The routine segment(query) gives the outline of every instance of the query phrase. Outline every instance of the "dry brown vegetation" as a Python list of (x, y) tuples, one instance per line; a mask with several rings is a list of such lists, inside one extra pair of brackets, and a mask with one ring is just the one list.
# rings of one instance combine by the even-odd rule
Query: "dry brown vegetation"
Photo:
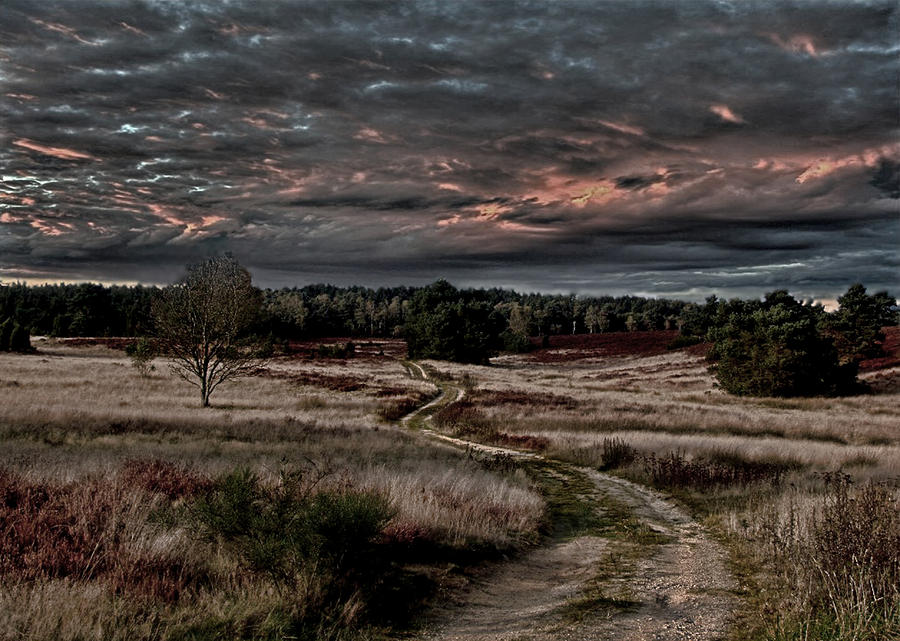
[[(535, 537), (545, 506), (524, 474), (491, 472), (452, 448), (434, 444), (384, 420), (386, 404), (419, 404), (435, 393), (432, 385), (408, 378), (400, 362), (380, 355), (343, 360), (297, 357), (274, 359), (260, 374), (223, 385), (208, 410), (196, 406), (195, 391), (174, 377), (160, 360), (153, 375), (141, 378), (121, 352), (99, 344), (40, 341), (35, 356), (0, 354), (0, 639), (273, 638), (372, 638), (381, 627), (394, 625), (463, 559), (475, 560), (514, 548)], [(258, 567), (268, 567), (255, 556), (241, 556), (225, 536), (202, 536), (195, 519), (196, 503), (214, 489), (221, 493), (223, 476), (245, 468), (259, 479), (264, 497), (284, 487), (285, 471), (315, 480), (313, 494), (353, 498), (384, 497), (390, 516), (374, 543), (377, 566), (316, 572), (290, 569), (290, 595)]]
[[(398, 359), (403, 343), (389, 340), (358, 347), (354, 358), (322, 357), (315, 344), (296, 345), (294, 355), (275, 359), (256, 375), (222, 386), (209, 409), (197, 407), (194, 390), (175, 378), (160, 360), (150, 377), (141, 377), (114, 342), (36, 341), (37, 355), (0, 354), (0, 639), (372, 638), (399, 624), (436, 584), (452, 581), (459, 565), (535, 540), (545, 514), (544, 500), (517, 464), (486, 466), (392, 423), (436, 394), (432, 384), (410, 378)], [(426, 362), (426, 369), (466, 391), (462, 400), (436, 409), (434, 425), (450, 433), (610, 471), (673, 494), (697, 512), (729, 544), (746, 603), (733, 639), (881, 639), (900, 634), (898, 482), (900, 474), (900, 370), (896, 353), (864, 363), (863, 379), (872, 382), (872, 394), (849, 397), (800, 399), (735, 398), (717, 390), (699, 346), (669, 351), (670, 333), (617, 341), (615, 336), (560, 338), (535, 354), (497, 357), (490, 368)], [(336, 500), (376, 497), (390, 507), (367, 565), (324, 574), (300, 565), (271, 579), (256, 549), (241, 548), (240, 537), (198, 529), (195, 515), (204, 498), (223, 491), (222, 478), (244, 468), (258, 479), (260, 496), (272, 498), (273, 524), (283, 523), (278, 504), (308, 505), (288, 492), (286, 480), (301, 475), (305, 490)], [(896, 351), (900, 330), (889, 331), (887, 347)]]
[[(495, 358), (493, 368), (432, 363), (445, 377), (459, 379), (465, 375), (479, 382), (476, 391), (435, 416), (435, 423), (446, 431), (496, 444), (520, 438), (524, 450), (537, 441), (548, 456), (614, 472), (674, 494), (698, 512), (728, 542), (745, 589), (745, 612), (733, 635), (739, 639), (879, 639), (900, 637), (900, 544), (900, 491), (900, 371), (896, 355), (898, 328), (888, 328), (887, 356), (864, 363), (861, 379), (872, 382), (870, 394), (837, 398), (781, 399), (732, 397), (717, 389), (700, 347), (667, 352), (662, 335), (630, 351), (633, 336), (617, 347), (613, 336), (560, 339), (538, 354)], [(566, 402), (527, 403), (550, 393)]]

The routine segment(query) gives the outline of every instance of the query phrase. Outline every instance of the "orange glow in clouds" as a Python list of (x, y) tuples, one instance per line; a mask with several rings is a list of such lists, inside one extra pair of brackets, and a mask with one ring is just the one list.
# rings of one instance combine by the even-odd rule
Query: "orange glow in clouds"
[(99, 159), (89, 154), (66, 148), (44, 146), (27, 139), (19, 139), (12, 142), (14, 145), (43, 154), (63, 159), (85, 159), (99, 161)]
[(721, 104), (714, 104), (709, 107), (710, 111), (726, 121), (734, 123), (743, 123), (745, 122), (743, 118), (733, 112), (727, 105)]

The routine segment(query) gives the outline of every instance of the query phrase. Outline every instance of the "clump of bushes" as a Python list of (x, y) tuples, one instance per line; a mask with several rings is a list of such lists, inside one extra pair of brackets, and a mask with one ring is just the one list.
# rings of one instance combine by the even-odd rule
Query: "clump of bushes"
[[(278, 484), (269, 487), (248, 469), (239, 469), (220, 479), (209, 493), (194, 504), (193, 512), (201, 535), (225, 546), (249, 571), (269, 579), (281, 594), (294, 595), (299, 609), (294, 615), (302, 619), (314, 618), (336, 613), (345, 618), (362, 616), (363, 605), (372, 592), (377, 590), (378, 577), (383, 573), (374, 550), (377, 538), (390, 520), (393, 512), (386, 498), (378, 494), (344, 488), (314, 491), (318, 478), (307, 478), (301, 473), (283, 473)], [(347, 608), (342, 606), (357, 601), (361, 607)]]
[(8, 351), (26, 353), (32, 351), (30, 339), (30, 333), (28, 328), (16, 322), (11, 318), (7, 318), (3, 323), (0, 323), (0, 351)]
[(682, 452), (672, 452), (659, 456), (654, 453), (644, 456), (620, 437), (604, 438), (600, 455), (600, 470), (610, 470), (634, 467), (636, 472), (654, 486), (666, 489), (710, 490), (721, 487), (744, 486), (759, 483), (767, 483), (773, 486), (779, 485), (787, 473), (800, 467), (799, 463), (791, 460), (777, 461), (752, 461), (730, 452), (716, 452), (706, 457), (687, 458)]
[(676, 488), (706, 490), (718, 487), (743, 486), (758, 483), (780, 484), (785, 474), (792, 469), (796, 469), (798, 464), (791, 462), (750, 461), (737, 456), (721, 454), (707, 459), (701, 458), (689, 459), (679, 452), (671, 452), (662, 456), (650, 455), (641, 458), (643, 471), (656, 487), (671, 489)]
[(137, 370), (142, 377), (148, 377), (155, 368), (153, 361), (157, 355), (157, 351), (156, 347), (152, 341), (146, 338), (142, 337), (126, 346), (125, 353), (130, 357), (132, 366)]
[(670, 351), (676, 350), (696, 345), (702, 342), (703, 338), (699, 336), (693, 335), (680, 334), (666, 345), (666, 349)]
[(783, 290), (768, 293), (762, 302), (737, 300), (715, 303), (715, 315), (707, 335), (713, 343), (709, 356), (714, 363), (712, 368), (722, 388), (736, 395), (791, 397), (800, 396), (835, 395), (858, 392), (863, 388), (856, 378), (859, 360), (880, 352), (881, 326), (897, 323), (895, 300), (884, 291), (870, 296), (862, 285), (854, 285), (839, 299), (840, 309), (828, 315), (822, 306), (799, 302)]
[(356, 346), (351, 340), (345, 343), (327, 344), (320, 344), (317, 349), (317, 355), (322, 358), (346, 359), (354, 357), (356, 352)]
[(895, 490), (880, 484), (853, 485), (848, 476), (840, 473), (826, 475), (826, 490), (813, 511), (804, 517), (793, 510), (781, 519), (772, 516), (758, 534), (757, 550), (774, 569), (780, 583), (778, 589), (785, 602), (775, 606), (782, 616), (772, 623), (772, 637), (780, 639), (851, 639), (868, 640), (900, 638), (900, 508)]
[(620, 468), (628, 466), (638, 458), (637, 450), (629, 445), (623, 439), (616, 437), (611, 438), (605, 438), (602, 445), (601, 464), (601, 469), (606, 470)]

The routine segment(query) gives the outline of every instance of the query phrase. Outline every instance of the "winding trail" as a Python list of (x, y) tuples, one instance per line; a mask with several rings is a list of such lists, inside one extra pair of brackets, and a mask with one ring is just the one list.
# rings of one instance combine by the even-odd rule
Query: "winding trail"
[[(465, 392), (453, 383), (439, 382), (440, 396), (401, 419), (401, 423), (431, 438), (486, 456), (501, 455), (550, 463), (589, 478), (598, 512), (604, 512), (604, 504), (624, 506), (643, 531), (658, 535), (653, 544), (621, 537), (586, 535), (552, 540), (549, 544), (535, 548), (477, 578), (466, 592), (436, 606), (426, 619), (421, 638), (430, 641), (631, 641), (672, 640), (709, 641), (725, 638), (734, 608), (736, 583), (726, 568), (724, 548), (708, 537), (702, 527), (670, 500), (649, 488), (588, 468), (552, 461), (538, 454), (482, 444), (442, 434), (426, 427), (435, 408), (460, 400)], [(415, 362), (405, 364), (412, 377), (430, 380), (424, 368)]]

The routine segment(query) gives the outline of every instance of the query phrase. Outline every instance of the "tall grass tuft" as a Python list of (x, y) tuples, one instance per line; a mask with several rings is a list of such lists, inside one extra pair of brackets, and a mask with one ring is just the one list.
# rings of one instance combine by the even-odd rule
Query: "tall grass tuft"
[(772, 566), (781, 583), (782, 602), (776, 606), (781, 615), (772, 626), (771, 637), (780, 641), (814, 639), (852, 641), (871, 641), (900, 638), (900, 506), (895, 492), (884, 485), (869, 483), (855, 487), (843, 473), (833, 473), (826, 476), (827, 489), (807, 516), (801, 516), (791, 508), (788, 514), (779, 519), (773, 519), (758, 531), (757, 549)]

